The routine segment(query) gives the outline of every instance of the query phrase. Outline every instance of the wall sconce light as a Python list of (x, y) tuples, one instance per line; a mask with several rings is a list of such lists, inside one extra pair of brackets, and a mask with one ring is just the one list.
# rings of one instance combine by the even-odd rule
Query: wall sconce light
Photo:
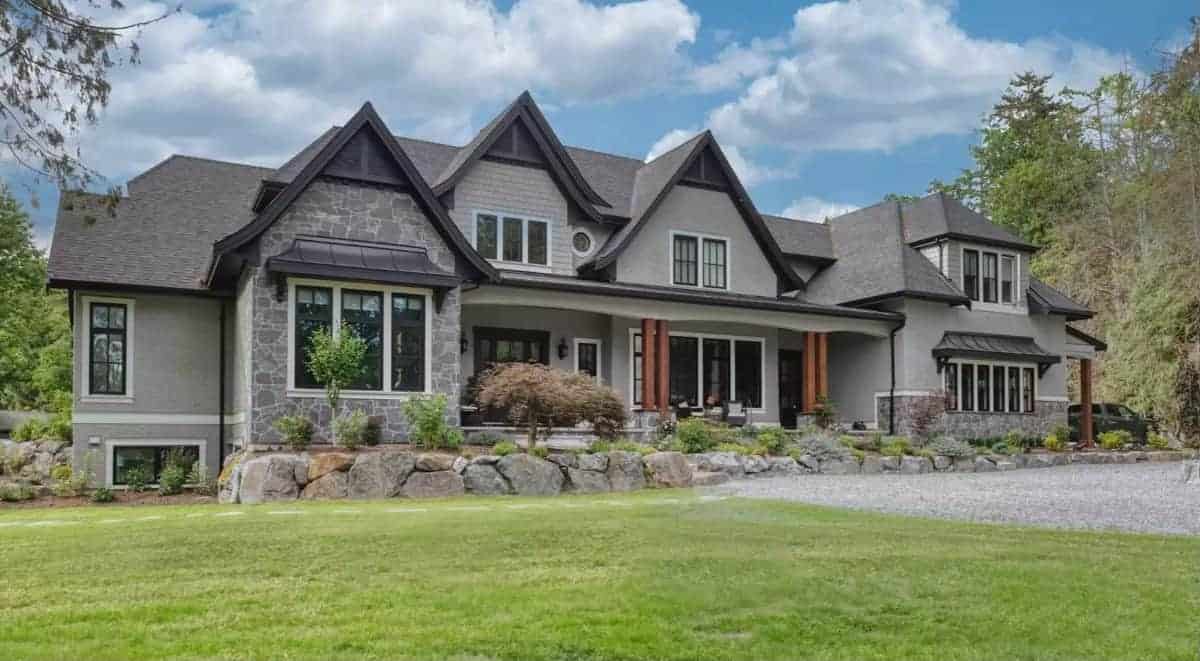
[(469, 342), (464, 332), (460, 337), (460, 353), (465, 354), (469, 347)]
[(560, 342), (557, 346), (557, 352), (559, 360), (566, 359), (568, 355), (569, 348), (566, 340), (565, 337), (560, 338)]

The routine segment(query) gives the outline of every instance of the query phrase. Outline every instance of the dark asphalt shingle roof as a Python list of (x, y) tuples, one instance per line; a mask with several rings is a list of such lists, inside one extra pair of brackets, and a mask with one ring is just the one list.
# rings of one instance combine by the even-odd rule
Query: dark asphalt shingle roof
[(902, 237), (898, 203), (889, 201), (854, 211), (828, 221), (835, 262), (820, 272), (809, 282), (804, 298), (814, 302), (834, 304), (847, 304), (879, 299), (891, 295), (917, 296), (950, 302), (966, 302), (966, 297), (933, 265), (905, 242)]
[(1045, 313), (1062, 314), (1070, 320), (1091, 318), (1095, 314), (1085, 306), (1076, 302), (1062, 292), (1036, 278), (1031, 277), (1029, 282), (1028, 301), (1032, 311)]
[(966, 206), (956, 199), (939, 192), (913, 201), (902, 202), (901, 207), (905, 240), (911, 244), (943, 236), (953, 236), (976, 240), (985, 243), (994, 243), (1031, 251), (1038, 248), (1003, 227), (992, 222), (988, 218)]
[(834, 254), (830, 230), (828, 225), (824, 223), (810, 222), (777, 216), (761, 214), (783, 252), (788, 255), (817, 258), (824, 260), (834, 260)]
[(981, 333), (973, 333), (948, 331), (944, 333), (943, 339), (932, 349), (933, 356), (938, 358), (949, 357), (968, 357), (998, 359), (1021, 359), (1046, 364), (1060, 362), (1061, 357), (1043, 349), (1030, 337)]
[(130, 194), (120, 199), (113, 217), (106, 211), (102, 196), (66, 191), (61, 197), (50, 253), (48, 275), (51, 282), (86, 282), (154, 288), (201, 290), (214, 242), (252, 220), (251, 204), (261, 180), (271, 173), (271, 169), (176, 155), (172, 156), (129, 183)]

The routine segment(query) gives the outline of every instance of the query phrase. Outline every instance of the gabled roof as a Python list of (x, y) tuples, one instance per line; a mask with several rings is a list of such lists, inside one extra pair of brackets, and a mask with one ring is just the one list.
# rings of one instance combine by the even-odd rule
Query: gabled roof
[(128, 183), (128, 195), (120, 199), (110, 215), (103, 196), (66, 190), (60, 197), (49, 258), (48, 275), (49, 285), (58, 288), (97, 284), (139, 289), (203, 292), (213, 242), (252, 220), (251, 204), (260, 180), (272, 170), (265, 168), (176, 155), (170, 157)]
[(763, 218), (785, 255), (823, 261), (833, 261), (834, 257), (832, 241), (829, 226), (825, 223), (797, 220), (784, 217), (762, 214)]
[(712, 154), (712, 161), (719, 170), (718, 175), (728, 182), (728, 193), (766, 257), (782, 281), (789, 284), (785, 289), (801, 289), (806, 285), (789, 266), (773, 235), (760, 215), (710, 132), (707, 130), (640, 167), (634, 180), (630, 221), (609, 239), (591, 262), (582, 266), (581, 270), (598, 271), (609, 267), (633, 240), (674, 186), (679, 183), (695, 162), (705, 153)]
[(370, 131), (386, 150), (391, 162), (372, 164), (377, 168), (397, 168), (412, 190), (415, 199), (425, 212), (434, 226), (455, 252), (485, 278), (499, 280), (496, 270), (472, 248), (436, 197), (407, 155), (369, 102), (363, 105), (347, 124), (329, 136), (287, 185), (251, 222), (216, 242), (209, 277), (209, 283), (216, 273), (222, 257), (249, 243), (273, 224), (318, 175), (330, 166), (348, 144), (362, 131)]
[(1076, 302), (1062, 292), (1039, 280), (1031, 277), (1029, 282), (1028, 295), (1028, 301), (1031, 311), (1040, 313), (1064, 315), (1068, 321), (1087, 319), (1093, 317), (1094, 313), (1083, 305)]
[(582, 174), (571, 156), (559, 140), (527, 90), (508, 106), (505, 110), (488, 122), (470, 142), (457, 152), (438, 177), (432, 181), (433, 190), (440, 195), (452, 189), (468, 171), (470, 166), (484, 156), (504, 133), (516, 123), (521, 123), (526, 128), (559, 184), (578, 206), (590, 217), (598, 220), (601, 214), (596, 207), (611, 208), (610, 204), (596, 192)]
[(815, 302), (846, 305), (862, 305), (898, 297), (905, 297), (968, 305), (970, 300), (932, 264), (905, 241), (901, 231), (900, 203), (887, 201), (842, 215), (827, 221), (836, 262), (821, 270), (809, 283), (804, 297)]
[(901, 209), (906, 243), (919, 245), (942, 238), (952, 238), (1012, 248), (1025, 251), (1037, 251), (1037, 247), (977, 212), (970, 209), (954, 198), (938, 192), (914, 201), (901, 202)]

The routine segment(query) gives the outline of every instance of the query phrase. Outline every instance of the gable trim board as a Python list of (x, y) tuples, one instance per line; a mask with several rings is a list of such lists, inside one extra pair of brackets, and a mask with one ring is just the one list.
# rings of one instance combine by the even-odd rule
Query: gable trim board
[(217, 276), (223, 258), (252, 241), (273, 224), (317, 177), (323, 174), (333, 161), (360, 131), (370, 129), (386, 148), (394, 162), (408, 180), (415, 198), (430, 218), (434, 226), (452, 248), (485, 279), (499, 281), (499, 274), (469, 244), (449, 215), (368, 101), (336, 134), (283, 190), (267, 206), (254, 220), (240, 229), (216, 242), (206, 284), (211, 285)]
[(926, 246), (949, 240), (961, 241), (1026, 252), (1033, 252), (1039, 249), (1035, 246), (1019, 242), (1000, 240), (976, 235), (953, 232), (946, 232), (911, 243), (913, 247), (919, 249)]
[(583, 271), (599, 272), (612, 266), (622, 252), (626, 249), (676, 185), (695, 185), (683, 180), (697, 159), (707, 152), (711, 153), (719, 170), (729, 185), (729, 189), (721, 191), (729, 195), (773, 269), (782, 282), (787, 284), (782, 291), (803, 290), (806, 284), (791, 268), (767, 226), (755, 207), (711, 133), (707, 130), (700, 135), (646, 164), (638, 174), (680, 149), (689, 150), (687, 155), (661, 187), (654, 191), (652, 200), (619, 231), (592, 261), (580, 267)]

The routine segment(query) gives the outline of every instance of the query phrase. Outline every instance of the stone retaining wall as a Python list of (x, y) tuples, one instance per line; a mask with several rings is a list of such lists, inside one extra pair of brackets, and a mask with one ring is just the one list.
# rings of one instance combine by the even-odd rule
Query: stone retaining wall
[(71, 443), (48, 440), (44, 441), (18, 442), (7, 440), (0, 440), (0, 483), (11, 482), (28, 485), (48, 485), (52, 484), (51, 472), (56, 465), (71, 465)]

